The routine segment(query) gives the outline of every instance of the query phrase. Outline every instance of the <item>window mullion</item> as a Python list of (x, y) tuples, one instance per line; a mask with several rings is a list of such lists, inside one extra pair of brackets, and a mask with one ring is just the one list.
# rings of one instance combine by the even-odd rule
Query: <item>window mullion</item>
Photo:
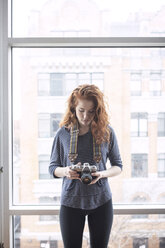
[(96, 37), (92, 38), (88, 37), (89, 38), (84, 37), (74, 38), (76, 37), (70, 38), (72, 37), (56, 38), (51, 37), (43, 38), (39, 38), (33, 37), (35, 38), (9, 38), (8, 41), (9, 46), (14, 47), (43, 47), (70, 48), (83, 48), (87, 47), (92, 48), (113, 48), (111, 47), (117, 48), (128, 47), (126, 48), (135, 47), (142, 47), (140, 48), (149, 47), (165, 47), (165, 37), (150, 37), (152, 38), (146, 37)]
[[(114, 204), (114, 214), (118, 215), (122, 215), (141, 214), (164, 214), (165, 205), (163, 204)], [(41, 206), (27, 206), (23, 205), (25, 206), (12, 206), (9, 211), (10, 213), (10, 215), (57, 215), (59, 214), (60, 206), (45, 206), (47, 205)]]

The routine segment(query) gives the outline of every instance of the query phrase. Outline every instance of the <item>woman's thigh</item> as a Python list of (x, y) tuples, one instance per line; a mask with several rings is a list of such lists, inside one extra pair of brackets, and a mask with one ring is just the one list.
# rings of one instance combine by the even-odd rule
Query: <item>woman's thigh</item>
[(113, 211), (112, 200), (110, 200), (110, 201), (94, 210), (92, 213), (88, 215), (88, 222), (90, 234), (90, 238), (91, 248), (107, 248), (110, 234), (113, 220)]
[(60, 224), (62, 236), (64, 244), (64, 248), (81, 248), (82, 244), (82, 239), (85, 221), (85, 215), (83, 215), (81, 210), (64, 206), (61, 206), (60, 213)]

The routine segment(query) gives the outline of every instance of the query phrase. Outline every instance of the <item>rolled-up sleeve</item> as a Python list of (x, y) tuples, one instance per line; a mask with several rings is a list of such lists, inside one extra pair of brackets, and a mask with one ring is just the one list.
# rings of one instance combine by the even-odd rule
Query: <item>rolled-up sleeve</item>
[(116, 135), (113, 129), (111, 127), (110, 142), (109, 147), (109, 151), (108, 156), (112, 167), (113, 166), (117, 166), (121, 168), (122, 170), (122, 166), (123, 167), (121, 158), (119, 149), (117, 140)]
[(59, 178), (54, 175), (55, 168), (56, 169), (58, 167), (62, 167), (61, 160), (60, 142), (59, 135), (57, 134), (54, 139), (53, 143), (52, 148), (50, 159), (49, 172), (54, 178)]

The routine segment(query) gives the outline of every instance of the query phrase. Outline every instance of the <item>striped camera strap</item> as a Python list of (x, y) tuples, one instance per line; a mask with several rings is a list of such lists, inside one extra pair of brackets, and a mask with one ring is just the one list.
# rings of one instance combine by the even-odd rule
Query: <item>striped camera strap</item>
[[(78, 155), (77, 151), (78, 135), (79, 134), (78, 123), (76, 123), (72, 128), (71, 126), (70, 135), (70, 147), (69, 154), (68, 156), (71, 162), (74, 162)], [(93, 138), (93, 158), (96, 163), (99, 163), (101, 159), (101, 145), (96, 143), (94, 137)]]

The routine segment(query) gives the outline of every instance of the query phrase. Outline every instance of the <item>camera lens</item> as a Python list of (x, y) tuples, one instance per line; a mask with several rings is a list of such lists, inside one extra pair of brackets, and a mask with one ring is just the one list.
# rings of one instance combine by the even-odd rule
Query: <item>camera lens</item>
[(87, 174), (83, 173), (81, 177), (81, 181), (85, 184), (87, 184), (91, 183), (92, 179), (92, 176), (89, 174)]

